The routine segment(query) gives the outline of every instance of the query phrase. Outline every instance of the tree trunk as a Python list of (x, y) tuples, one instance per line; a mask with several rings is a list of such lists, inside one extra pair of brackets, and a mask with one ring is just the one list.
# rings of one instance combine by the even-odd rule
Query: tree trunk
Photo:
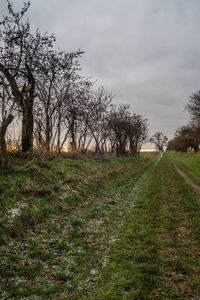
[[(4, 65), (0, 63), (0, 70), (6, 77), (10, 85), (14, 99), (14, 102), (20, 107), (23, 112), (22, 129), (22, 153), (25, 154), (32, 153), (33, 143), (33, 105), (35, 94), (35, 81), (31, 70), (27, 64), (26, 65), (28, 81), (28, 86), (24, 85), (23, 92), (20, 89), (16, 82), (15, 78), (10, 72)], [(25, 89), (28, 88), (28, 90)]]
[(137, 156), (138, 152), (138, 148), (137, 150), (138, 146), (137, 148), (137, 142), (136, 144), (134, 140), (130, 140), (130, 155), (133, 156)]
[(6, 142), (5, 137), (7, 128), (12, 121), (14, 117), (11, 115), (10, 115), (5, 119), (3, 120), (0, 129), (0, 165), (2, 169), (5, 169), (7, 165), (8, 161), (7, 153)]
[(74, 131), (71, 131), (71, 150), (72, 152), (76, 152), (77, 150), (76, 140)]
[(21, 104), (22, 110), (23, 110), (22, 129), (22, 153), (26, 155), (32, 155), (33, 147), (33, 106), (35, 95), (35, 80), (33, 76), (32, 72), (28, 65), (26, 64), (27, 73), (28, 81), (28, 86), (26, 86), (27, 92), (26, 90), (26, 95), (23, 95), (23, 100)]
[(26, 155), (28, 154), (32, 154), (33, 148), (33, 107), (32, 105), (24, 112), (22, 122), (22, 153)]
[(61, 152), (61, 140), (60, 142), (61, 138), (61, 118), (60, 105), (58, 108), (58, 114), (57, 133), (58, 137), (57, 138), (57, 151), (59, 155)]
[(50, 118), (48, 112), (46, 114), (46, 125), (45, 132), (46, 138), (45, 136), (46, 140), (46, 147), (47, 155), (50, 156), (50, 139), (51, 141), (50, 136), (50, 129), (51, 131), (50, 126)]
[(76, 152), (77, 150), (76, 138), (75, 125), (75, 120), (76, 119), (72, 118), (70, 129), (71, 133), (71, 150), (72, 152)]

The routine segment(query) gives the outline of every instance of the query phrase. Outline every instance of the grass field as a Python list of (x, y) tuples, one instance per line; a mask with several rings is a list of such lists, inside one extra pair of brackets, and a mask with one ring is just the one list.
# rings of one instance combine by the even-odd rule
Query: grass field
[(180, 168), (198, 184), (200, 179), (198, 164), (199, 155), (183, 155), (173, 153), (161, 155), (144, 153), (141, 157), (132, 158), (92, 159), (59, 159), (39, 164), (32, 162), (25, 163), (14, 159), (7, 172), (0, 175), (1, 206), (0, 251), (0, 299), (146, 299), (199, 299), (200, 295), (199, 251), (200, 241), (200, 205), (199, 196), (176, 171), (175, 164)]

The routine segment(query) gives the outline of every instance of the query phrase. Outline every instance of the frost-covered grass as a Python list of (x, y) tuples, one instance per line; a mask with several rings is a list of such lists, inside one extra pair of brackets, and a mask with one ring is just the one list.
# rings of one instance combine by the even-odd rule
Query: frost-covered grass
[(44, 299), (60, 297), (64, 299), (89, 299), (93, 294), (96, 288), (103, 282), (102, 277), (104, 270), (110, 263), (110, 251), (119, 238), (119, 233), (125, 222), (127, 215), (133, 206), (135, 197), (137, 193), (137, 183), (141, 177), (150, 166), (152, 157), (144, 156), (135, 158), (89, 159), (72, 160), (68, 159), (59, 159), (39, 164), (14, 160), (7, 172), (0, 175), (1, 202), (0, 259), (0, 299), (14, 298), (13, 299), (40, 297)]

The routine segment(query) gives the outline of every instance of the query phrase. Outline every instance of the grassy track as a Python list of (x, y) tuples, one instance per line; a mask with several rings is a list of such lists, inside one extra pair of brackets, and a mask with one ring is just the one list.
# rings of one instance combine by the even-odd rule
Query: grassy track
[(112, 250), (110, 264), (104, 275), (104, 282), (101, 289), (93, 299), (199, 299), (200, 293), (200, 287), (199, 283), (200, 273), (200, 257), (199, 253), (200, 231), (199, 225), (200, 215), (200, 207), (199, 198), (185, 183), (181, 176), (177, 174), (171, 161), (166, 155), (156, 167), (152, 169), (135, 203), (135, 207), (131, 210), (126, 224), (121, 232), (119, 241)]
[[(24, 197), (23, 202), (32, 204), (25, 218), (27, 206), (21, 208), (21, 214), (14, 218), (7, 217), (7, 223), (2, 212), (2, 245), (0, 249), (0, 291), (1, 299), (109, 299), (196, 299), (200, 296), (199, 275), (199, 262), (200, 230), (199, 226), (200, 212), (200, 203), (199, 198), (191, 188), (185, 184), (184, 180), (176, 171), (174, 165), (178, 158), (173, 155), (165, 155), (159, 160), (145, 157), (104, 160), (67, 161), (60, 160), (52, 162), (45, 166), (16, 166), (19, 180), (28, 180), (32, 175), (32, 168), (36, 174), (41, 174), (42, 179), (39, 191), (47, 189), (49, 193), (37, 194), (39, 183), (37, 176), (28, 181), (26, 188), (32, 191), (28, 195), (12, 188), (12, 184), (9, 178), (2, 177), (3, 187), (10, 185), (10, 189), (16, 200), (9, 203), (8, 192), (4, 189), (4, 196), (1, 203), (4, 212), (20, 202), (19, 196)], [(21, 168), (20, 177), (18, 168)], [(61, 183), (64, 182), (64, 190)]]

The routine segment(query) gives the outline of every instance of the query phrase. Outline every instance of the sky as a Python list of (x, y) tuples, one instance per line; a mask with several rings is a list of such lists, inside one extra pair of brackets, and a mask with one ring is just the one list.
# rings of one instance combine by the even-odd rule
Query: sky
[[(140, 113), (149, 120), (150, 128), (150, 135), (160, 130), (170, 138), (172, 138), (177, 128), (186, 124), (189, 119), (185, 106), (190, 95), (200, 89), (200, 40), (199, 36), (200, 22), (199, 14), (200, 10), (200, 0), (69, 0), (32, 0), (28, 15), (32, 29), (37, 27), (43, 32), (54, 33), (56, 37), (56, 45), (59, 49), (69, 51), (80, 49), (86, 51), (80, 61), (83, 74), (90, 76), (97, 81), (96, 85), (103, 86), (115, 95), (114, 104), (122, 103), (129, 104), (132, 112)], [(6, 14), (6, 0), (0, 0), (0, 16)], [(17, 10), (21, 8), (24, 1), (18, 0), (12, 0)], [(148, 142), (143, 148), (153, 148)]]

